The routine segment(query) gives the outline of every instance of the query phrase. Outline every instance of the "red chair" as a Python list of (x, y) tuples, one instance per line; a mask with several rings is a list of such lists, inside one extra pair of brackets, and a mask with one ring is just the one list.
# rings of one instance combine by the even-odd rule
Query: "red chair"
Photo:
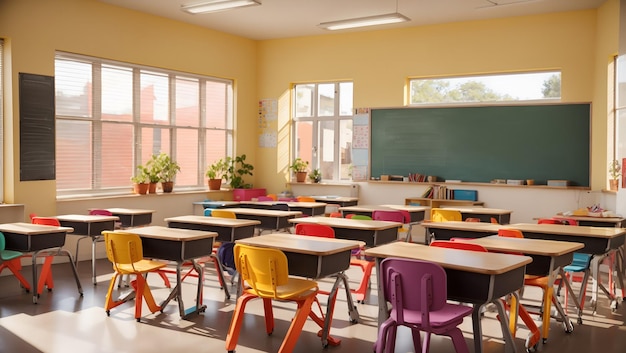
[[(51, 266), (54, 259), (54, 255), (46, 255), (44, 258), (44, 263), (43, 263), (39, 279), (37, 286), (37, 295), (40, 295), (43, 291), (44, 286), (47, 287), (48, 291), (52, 291), (54, 284), (52, 274), (52, 270)], [(31, 213), (31, 223), (36, 224), (54, 226), (61, 226), (59, 220), (53, 217), (38, 217)]]

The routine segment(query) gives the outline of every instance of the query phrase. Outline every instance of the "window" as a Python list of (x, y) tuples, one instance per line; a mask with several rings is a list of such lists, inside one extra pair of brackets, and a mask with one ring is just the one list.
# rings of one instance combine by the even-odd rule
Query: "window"
[(293, 148), (295, 157), (299, 157), (310, 162), (311, 169), (320, 169), (323, 180), (350, 180), (352, 159), (352, 125), (353, 103), (353, 82), (335, 82), (333, 83), (319, 83), (297, 84), (294, 88), (294, 110), (293, 114), (295, 139)]
[(233, 135), (232, 126), (233, 94), (231, 81), (159, 69), (64, 53), (57, 53), (55, 63), (56, 115), (56, 156), (57, 196), (104, 193), (125, 193), (130, 191), (130, 179), (137, 170), (137, 165), (145, 163), (154, 153), (166, 152), (182, 166), (176, 178), (176, 188), (196, 188), (204, 186), (204, 173), (206, 166), (214, 161), (231, 154)]
[[(3, 53), (3, 49), (4, 43), (2, 38), (0, 38), (0, 156), (3, 156), (3, 110), (4, 112), (3, 103), (3, 60), (4, 58)], [(0, 202), (4, 202), (3, 194), (4, 190), (3, 186), (4, 184), (3, 180), (4, 168), (4, 163), (3, 165), (4, 158), (0, 158)]]
[(561, 96), (561, 73), (557, 71), (507, 74), (423, 79), (411, 79), (409, 86), (410, 104), (421, 104), (467, 102), (494, 102), (536, 100), (558, 100)]

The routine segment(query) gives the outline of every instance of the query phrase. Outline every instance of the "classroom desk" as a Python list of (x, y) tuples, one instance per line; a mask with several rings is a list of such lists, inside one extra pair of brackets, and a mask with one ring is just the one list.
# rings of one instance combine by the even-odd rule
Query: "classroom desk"
[[(176, 262), (176, 285), (171, 291), (169, 295), (160, 305), (163, 309), (173, 298), (178, 302), (180, 316), (185, 319), (190, 315), (206, 311), (206, 306), (202, 304), (202, 291), (204, 283), (203, 267), (196, 263), (195, 259), (206, 256), (210, 256), (217, 233), (212, 232), (173, 228), (158, 226), (147, 226), (124, 231), (139, 235), (142, 239), (142, 243), (143, 253), (145, 258), (152, 258)], [(185, 309), (182, 296), (182, 263), (190, 261), (198, 274), (196, 305), (188, 309)]]
[(330, 196), (310, 196), (314, 199), (319, 202), (324, 202), (330, 204), (336, 204), (340, 206), (341, 207), (356, 206), (358, 203), (358, 198), (356, 197), (352, 197)]
[(375, 246), (398, 240), (398, 229), (402, 227), (402, 223), (396, 222), (365, 220), (357, 220), (341, 218), (325, 217), (303, 217), (289, 220), (290, 223), (296, 224), (303, 223), (322, 224), (330, 226), (335, 230), (335, 238), (355, 240), (364, 242), (368, 246)]
[(210, 231), (218, 233), (216, 241), (233, 242), (239, 239), (252, 237), (256, 226), (260, 225), (261, 221), (244, 219), (233, 219), (213, 217), (188, 215), (184, 216), (171, 217), (164, 220), (170, 228), (177, 228), (197, 230)]
[(78, 261), (79, 246), (80, 241), (86, 238), (91, 238), (92, 241), (91, 252), (92, 282), (95, 286), (97, 284), (96, 275), (96, 243), (103, 241), (102, 235), (102, 231), (115, 229), (115, 222), (119, 220), (119, 217), (115, 216), (91, 215), (82, 215), (71, 214), (65, 215), (56, 216), (62, 226), (74, 228), (73, 234), (80, 236), (76, 244), (76, 249), (74, 261), (76, 265)]
[[(547, 286), (550, 290), (546, 297), (554, 298), (555, 305), (558, 313), (564, 325), (565, 332), (570, 333), (573, 331), (573, 326), (565, 311), (561, 305), (553, 291), (554, 284), (559, 274), (562, 282), (574, 300), (578, 311), (578, 323), (582, 325), (582, 309), (578, 296), (573, 291), (569, 281), (563, 271), (563, 267), (569, 265), (572, 261), (574, 252), (583, 248), (584, 244), (577, 242), (572, 242), (525, 238), (511, 238), (495, 235), (486, 237), (466, 240), (466, 242), (476, 243), (491, 251), (513, 253), (521, 253), (532, 258), (533, 262), (526, 266), (526, 274), (540, 276), (548, 276), (548, 284)], [(547, 309), (543, 310), (543, 327), (544, 331), (543, 338), (547, 339), (547, 328), (549, 328), (551, 313), (550, 308), (552, 301), (544, 298)]]
[(37, 303), (38, 299), (38, 294), (37, 256), (45, 254), (48, 256), (55, 256), (64, 254), (68, 257), (76, 282), (79, 293), (82, 298), (83, 294), (82, 287), (79, 279), (74, 261), (71, 254), (68, 250), (62, 248), (65, 243), (67, 233), (74, 230), (69, 227), (60, 227), (17, 222), (19, 223), (10, 223), (0, 224), (0, 230), (4, 235), (6, 244), (5, 245), (6, 249), (24, 252), (32, 252), (32, 281), (33, 303)]
[(552, 217), (554, 218), (561, 219), (573, 219), (577, 221), (579, 226), (605, 227), (613, 227), (620, 228), (624, 227), (624, 223), (625, 219), (621, 217), (601, 217), (579, 216), (566, 216), (558, 214)]
[(289, 220), (295, 217), (299, 217), (303, 214), (299, 211), (290, 211), (270, 210), (246, 208), (226, 208), (223, 210), (233, 211), (237, 216), (237, 218), (256, 220), (260, 222), (257, 228), (264, 230), (281, 230), (289, 227)]
[(417, 223), (423, 221), (425, 218), (426, 211), (430, 210), (430, 207), (422, 206), (398, 205), (385, 204), (383, 205), (360, 205), (356, 206), (340, 207), (339, 209), (344, 217), (347, 214), (353, 214), (364, 215), (372, 217), (374, 210), (401, 211), (406, 211), (410, 214), (411, 218), (411, 223)]
[(350, 320), (353, 324), (359, 320), (359, 314), (356, 307), (354, 306), (347, 279), (344, 273), (350, 266), (351, 251), (362, 246), (362, 242), (356, 241), (278, 233), (237, 240), (238, 243), (254, 246), (275, 248), (284, 252), (287, 257), (289, 266), (289, 274), (314, 279), (319, 279), (329, 277), (337, 277), (329, 294), (326, 315), (324, 321), (312, 312), (311, 318), (322, 327), (322, 346), (327, 347), (329, 340), (334, 345), (339, 344), (340, 341), (330, 336), (330, 326), (332, 319), (336, 297), (339, 287), (343, 283), (345, 290)]
[(327, 204), (322, 202), (301, 202), (291, 201), (287, 202), (279, 201), (244, 201), (240, 203), (239, 207), (247, 208), (268, 209), (273, 209), (274, 206), (278, 204), (286, 204), (289, 211), (300, 211), (303, 215), (312, 216), (324, 215)]
[(152, 221), (152, 214), (156, 212), (153, 210), (138, 209), (116, 208), (109, 208), (105, 209), (110, 212), (115, 216), (119, 217), (121, 224), (123, 228), (135, 227), (149, 225)]
[(445, 222), (432, 222), (423, 222), (422, 225), (426, 231), (425, 244), (427, 245), (433, 238), (437, 240), (449, 240), (454, 237), (463, 238), (474, 238), (497, 234), (498, 229), (505, 227), (501, 225), (482, 222), (451, 221)]
[(197, 202), (193, 202), (194, 205), (199, 205), (203, 206), (204, 209), (208, 208), (215, 209), (231, 207), (236, 207), (241, 203), (238, 201), (201, 201)]
[[(507, 352), (516, 352), (514, 340), (508, 327), (507, 316), (500, 298), (517, 291), (523, 286), (526, 265), (532, 262), (532, 257), (506, 254), (476, 252), (454, 249), (424, 246), (420, 244), (400, 242), (394, 242), (365, 250), (365, 255), (375, 257), (379, 269), (381, 260), (388, 257), (396, 257), (429, 261), (440, 265), (446, 270), (448, 296), (450, 300), (473, 304), (472, 321), (473, 325), (475, 353), (482, 352), (481, 307), (488, 303), (494, 303), (501, 318), (500, 322)], [(379, 327), (389, 315), (386, 302), (384, 298), (381, 285), (378, 285), (378, 323)], [(380, 278), (376, 270), (378, 282)]]
[(462, 215), (462, 219), (464, 220), (468, 218), (478, 218), (481, 222), (485, 222), (490, 223), (492, 218), (496, 219), (499, 224), (509, 224), (512, 211), (504, 209), (488, 208), (477, 207), (473, 208), (469, 207), (451, 207), (445, 206), (442, 208), (453, 210), (458, 210)]

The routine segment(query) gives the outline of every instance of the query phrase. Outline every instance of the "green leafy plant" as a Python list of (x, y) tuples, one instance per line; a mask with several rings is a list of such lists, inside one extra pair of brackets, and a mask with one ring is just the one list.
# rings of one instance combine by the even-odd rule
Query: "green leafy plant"
[(254, 166), (246, 162), (246, 155), (244, 154), (230, 159), (226, 175), (226, 179), (227, 179), (232, 189), (245, 188), (252, 188), (252, 184), (245, 182), (243, 178), (246, 174), (252, 176), (252, 170), (254, 170)]
[(152, 169), (153, 167), (155, 171), (158, 171), (159, 181), (164, 182), (173, 182), (177, 173), (181, 170), (180, 166), (176, 161), (172, 160), (170, 156), (166, 152), (162, 152), (158, 155), (153, 155), (152, 159), (150, 160)]
[(299, 157), (295, 159), (294, 159), (292, 163), (289, 167), (289, 169), (290, 169), (297, 173), (298, 172), (305, 172), (307, 171), (309, 166), (309, 162), (303, 160)]
[(210, 179), (221, 179), (225, 178), (228, 174), (228, 170), (230, 165), (232, 161), (232, 157), (227, 157), (220, 159), (207, 167), (205, 175)]
[(138, 174), (131, 177), (131, 182), (138, 184), (148, 183), (149, 181), (149, 180), (146, 174), (145, 174), (140, 170)]
[(320, 170), (316, 168), (311, 171), (308, 176), (311, 181), (315, 183), (319, 183), (322, 179), (322, 175)]
[(621, 170), (621, 166), (619, 161), (617, 160), (613, 160), (609, 165), (609, 174), (613, 180), (618, 180), (622, 173)]

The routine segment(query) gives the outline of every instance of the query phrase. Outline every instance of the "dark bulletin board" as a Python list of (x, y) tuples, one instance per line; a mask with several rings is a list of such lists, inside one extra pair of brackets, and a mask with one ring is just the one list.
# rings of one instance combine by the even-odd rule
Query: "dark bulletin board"
[(407, 176), (410, 172), (436, 176), (441, 180), (452, 179), (467, 182), (489, 182), (494, 179), (534, 179), (536, 184), (546, 184), (548, 179), (568, 180), (575, 186), (590, 186), (590, 104), (573, 104), (513, 105), (413, 108), (371, 109), (371, 177), (377, 177), (384, 174)]
[(45, 180), (55, 180), (55, 100), (54, 77), (23, 73), (19, 73), (19, 98), (20, 120), (20, 181)]

